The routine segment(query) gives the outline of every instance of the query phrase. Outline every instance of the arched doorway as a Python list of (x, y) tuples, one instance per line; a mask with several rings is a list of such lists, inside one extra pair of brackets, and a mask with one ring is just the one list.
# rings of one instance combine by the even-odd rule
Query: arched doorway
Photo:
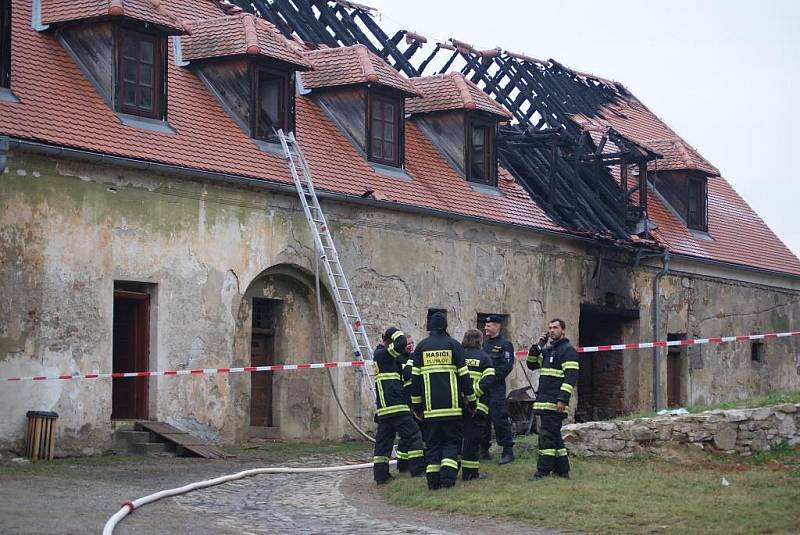
[[(253, 366), (318, 362), (322, 360), (314, 274), (294, 264), (280, 264), (266, 270), (253, 280), (244, 293), (242, 325), (250, 342), (242, 346), (249, 348), (249, 354), (244, 360)], [(249, 374), (249, 434), (251, 438), (320, 439), (335, 437), (338, 424), (336, 414), (330, 410), (331, 404), (330, 387), (321, 369), (277, 372), (256, 372)], [(336, 311), (332, 300), (323, 285), (322, 292), (324, 327), (331, 359), (339, 359), (342, 339), (339, 332)]]

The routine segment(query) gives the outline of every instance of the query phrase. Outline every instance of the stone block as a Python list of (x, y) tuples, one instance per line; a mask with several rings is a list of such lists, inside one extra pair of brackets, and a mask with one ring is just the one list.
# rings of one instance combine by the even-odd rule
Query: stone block
[(726, 420), (729, 422), (744, 422), (748, 420), (748, 415), (742, 410), (731, 410), (726, 412)]
[(713, 435), (713, 443), (716, 448), (720, 450), (731, 450), (735, 448), (737, 439), (737, 430), (732, 426), (721, 426), (719, 430)]
[(599, 449), (609, 452), (619, 452), (625, 448), (625, 441), (621, 440), (609, 439), (600, 439), (599, 442)]
[(642, 425), (635, 425), (630, 428), (631, 435), (635, 441), (640, 442), (647, 441), (651, 441), (656, 438), (656, 434), (649, 427)]
[(797, 427), (793, 418), (786, 417), (782, 419), (779, 425), (777, 430), (780, 435), (784, 437), (788, 438), (792, 437), (797, 434)]
[(772, 407), (773, 411), (781, 413), (794, 413), (798, 412), (798, 406), (793, 404), (787, 403), (788, 404), (783, 404)]

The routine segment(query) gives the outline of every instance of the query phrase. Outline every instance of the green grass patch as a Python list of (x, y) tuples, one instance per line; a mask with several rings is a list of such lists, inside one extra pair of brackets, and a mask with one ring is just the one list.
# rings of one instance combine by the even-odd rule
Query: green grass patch
[[(713, 460), (699, 464), (681, 465), (646, 457), (623, 460), (600, 458), (572, 458), (572, 481), (553, 478), (531, 483), (527, 479), (535, 470), (536, 448), (518, 454), (516, 462), (502, 467), (491, 461), (481, 463), (481, 470), (489, 479), (465, 483), (459, 480), (455, 488), (433, 492), (427, 491), (424, 479), (401, 477), (380, 490), (388, 501), (398, 505), (483, 516), (507, 517), (562, 531), (618, 533), (676, 532), (743, 533), (786, 533), (800, 530), (800, 452), (786, 446), (769, 453), (771, 457), (745, 464), (724, 463)], [(723, 477), (731, 483), (728, 487), (720, 484)]]
[[(723, 410), (753, 408), (767, 407), (787, 403), (800, 403), (800, 390), (791, 390), (787, 391), (775, 392), (765, 396), (749, 398), (707, 405), (696, 405), (685, 407), (688, 412), (694, 414), (714, 410)], [(655, 412), (638, 412), (616, 417), (611, 421), (621, 421), (647, 417), (649, 418), (657, 416)]]

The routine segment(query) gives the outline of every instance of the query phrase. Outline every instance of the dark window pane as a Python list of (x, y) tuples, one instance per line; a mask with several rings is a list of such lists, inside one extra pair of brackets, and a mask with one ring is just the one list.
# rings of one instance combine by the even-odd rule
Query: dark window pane
[(140, 65), (140, 77), (139, 82), (142, 86), (152, 87), (153, 83), (153, 78), (154, 70), (153, 66), (149, 65)]
[(127, 34), (123, 34), (122, 43), (122, 54), (125, 59), (130, 59), (138, 62), (137, 43), (136, 39), (132, 36)]
[(137, 80), (137, 63), (133, 61), (123, 60), (123, 81), (127, 82), (131, 82), (135, 83)]
[(131, 84), (125, 84), (123, 88), (123, 101), (125, 105), (132, 106), (136, 106), (136, 93), (135, 86)]
[(397, 159), (398, 149), (397, 145), (399, 132), (396, 118), (397, 108), (397, 102), (378, 96), (373, 96), (370, 101), (371, 111), (370, 131), (369, 135), (371, 142), (370, 159), (385, 163), (394, 164)]
[(140, 54), (141, 62), (143, 63), (150, 64), (154, 63), (154, 44), (150, 41), (146, 40), (141, 42)]
[(471, 145), (470, 178), (482, 181), (487, 181), (486, 170), (486, 139), (488, 132), (487, 127), (482, 125), (472, 126), (471, 139)]
[(146, 88), (140, 88), (139, 94), (140, 96), (139, 107), (145, 110), (152, 109), (152, 101), (153, 95), (152, 91)]
[(281, 128), (283, 124), (281, 116), (281, 104), (283, 79), (272, 76), (266, 73), (259, 73), (258, 96), (258, 129), (257, 136), (263, 139), (273, 137), (273, 128)]
[(11, 0), (0, 0), (0, 87), (10, 87), (11, 67)]
[(394, 160), (394, 143), (389, 142), (385, 142), (384, 144), (383, 157), (384, 159), (389, 160)]

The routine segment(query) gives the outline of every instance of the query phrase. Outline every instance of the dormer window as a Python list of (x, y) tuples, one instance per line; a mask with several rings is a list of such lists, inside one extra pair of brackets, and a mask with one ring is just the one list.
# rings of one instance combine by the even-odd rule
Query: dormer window
[(699, 178), (691, 178), (688, 180), (687, 209), (687, 227), (698, 230), (707, 231), (707, 180)]
[(164, 37), (123, 28), (117, 30), (117, 76), (116, 80), (117, 110), (123, 113), (156, 119), (162, 119), (165, 114), (165, 88), (164, 77), (166, 58)]
[(369, 92), (369, 111), (367, 139), (369, 160), (374, 162), (397, 167), (401, 167), (402, 140), (403, 142), (402, 127), (403, 111), (402, 98), (371, 92)]
[(11, 0), (0, 0), (0, 88), (10, 88), (11, 60)]
[(286, 132), (292, 130), (289, 119), (290, 97), (293, 93), (290, 86), (288, 73), (273, 71), (253, 64), (252, 71), (252, 79), (254, 100), (251, 115), (253, 119), (252, 131), (254, 138), (272, 142), (277, 142), (276, 129), (282, 129)]
[(497, 182), (496, 161), (494, 149), (496, 133), (496, 120), (475, 117), (471, 117), (467, 123), (468, 137), (466, 146), (467, 150), (466, 158), (467, 180), (496, 187)]

